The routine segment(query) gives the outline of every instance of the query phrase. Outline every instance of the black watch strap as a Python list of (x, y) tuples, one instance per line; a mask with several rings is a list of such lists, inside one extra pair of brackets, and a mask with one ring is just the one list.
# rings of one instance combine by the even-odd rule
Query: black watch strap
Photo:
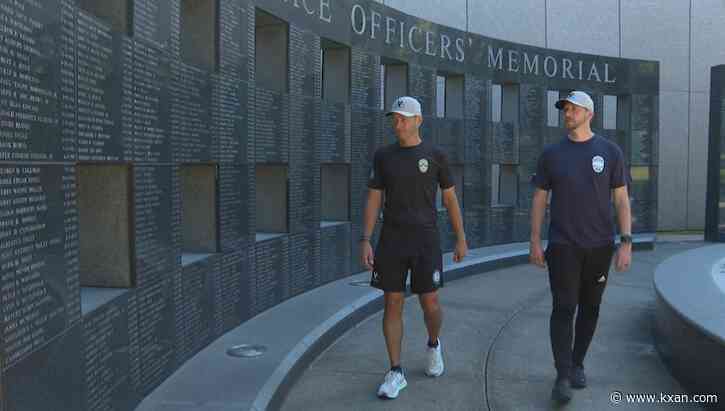
[(625, 234), (620, 236), (620, 242), (625, 244), (627, 243), (631, 244), (632, 242), (632, 236), (630, 235)]

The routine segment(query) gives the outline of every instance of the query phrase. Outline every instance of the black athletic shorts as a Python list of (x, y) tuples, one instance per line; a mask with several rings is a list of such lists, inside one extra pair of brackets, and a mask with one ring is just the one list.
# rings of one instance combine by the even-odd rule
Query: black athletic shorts
[(554, 304), (559, 305), (575, 306), (579, 304), (592, 305), (599, 305), (608, 280), (610, 267), (615, 248), (614, 244), (591, 248), (581, 248), (563, 244), (549, 243), (545, 253), (549, 274), (550, 286), (553, 298)]
[(408, 230), (383, 227), (374, 257), (374, 268), (371, 278), (371, 286), (387, 292), (402, 292), (406, 291), (408, 272), (410, 272), (410, 285), (412, 293), (421, 294), (432, 292), (443, 286), (442, 261), (442, 255), (438, 231), (434, 229), (428, 230)]

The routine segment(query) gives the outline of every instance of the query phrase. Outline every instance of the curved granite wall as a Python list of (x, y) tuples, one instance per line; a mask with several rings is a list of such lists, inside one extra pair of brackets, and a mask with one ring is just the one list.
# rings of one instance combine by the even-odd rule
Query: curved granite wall
[(697, 400), (704, 403), (705, 408), (723, 410), (725, 405), (721, 399), (725, 396), (725, 390), (721, 382), (725, 376), (725, 363), (721, 360), (725, 354), (725, 303), (723, 297), (725, 290), (725, 260), (723, 256), (725, 245), (712, 245), (688, 251), (671, 257), (656, 268), (654, 282), (657, 298), (654, 332), (658, 351), (677, 379), (693, 395), (716, 395), (720, 402), (709, 399), (706, 403), (703, 396)]
[[(407, 93), (420, 98), (426, 117), (423, 136), (445, 147), (458, 174), (470, 247), (528, 239), (529, 179), (542, 146), (563, 136), (564, 130), (549, 123), (548, 91), (588, 90), (600, 108), (606, 96), (618, 96), (616, 128), (604, 130), (601, 115), (594, 120), (597, 131), (621, 145), (634, 176), (632, 191), (636, 233), (655, 230), (659, 66), (655, 62), (620, 59), (537, 48), (482, 37), (417, 19), (373, 2), (316, 0), (217, 1), (187, 0), (52, 1), (17, 1), (0, 5), (0, 83), (0, 258), (3, 320), (0, 344), (2, 359), (2, 410), (130, 409), (188, 358), (230, 328), (298, 293), (359, 271), (356, 253), (367, 174), (374, 149), (393, 139), (381, 113), (381, 63), (404, 63)], [(255, 81), (280, 67), (255, 68), (255, 8), (287, 22), (289, 51), (280, 53), (289, 63), (282, 92), (266, 89)], [(321, 49), (331, 41), (349, 48), (349, 100), (337, 103), (321, 97)], [(323, 218), (321, 165), (339, 165), (350, 174), (334, 202), (349, 199), (345, 222), (328, 223)], [(459, 117), (436, 118), (436, 74), (464, 80)], [(512, 172), (503, 186), (514, 199), (501, 207), (493, 196), (494, 163)], [(290, 210), (277, 220), (258, 212), (257, 199), (269, 195), (260, 181), (282, 181), (283, 187), (260, 206)], [(513, 93), (497, 119), (496, 83)], [(440, 215), (445, 247), (450, 248), (452, 239), (444, 211)], [(282, 225), (282, 234), (260, 235), (261, 223)], [(118, 237), (109, 250), (95, 247)], [(190, 169), (188, 164), (211, 165), (212, 169)], [(272, 50), (260, 45), (257, 56)]]

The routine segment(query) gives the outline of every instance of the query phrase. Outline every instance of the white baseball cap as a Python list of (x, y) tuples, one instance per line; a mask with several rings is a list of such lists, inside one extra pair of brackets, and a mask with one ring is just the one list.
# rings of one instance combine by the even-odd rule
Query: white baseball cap
[(594, 111), (594, 105), (593, 101), (590, 96), (586, 93), (579, 91), (573, 91), (568, 94), (566, 98), (559, 100), (555, 103), (555, 107), (560, 110), (562, 110), (565, 102), (568, 102), (586, 109), (593, 113)]
[(415, 98), (407, 96), (403, 96), (398, 98), (394, 101), (390, 110), (385, 114), (388, 116), (394, 113), (397, 113), (407, 117), (421, 116), (421, 106), (419, 102)]

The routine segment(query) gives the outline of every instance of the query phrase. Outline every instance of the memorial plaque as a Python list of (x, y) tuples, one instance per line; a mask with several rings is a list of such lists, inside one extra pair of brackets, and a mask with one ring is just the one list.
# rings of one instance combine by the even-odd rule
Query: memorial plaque
[(464, 213), (464, 220), (466, 223), (465, 229), (466, 233), (466, 238), (469, 249), (478, 248), (487, 245), (487, 229), (486, 229), (488, 210), (480, 207), (477, 208), (467, 207)]
[(352, 221), (361, 221), (367, 189), (368, 182), (375, 150), (382, 145), (382, 141), (380, 132), (382, 124), (380, 111), (374, 110), (354, 110), (351, 116), (352, 131), (351, 135), (352, 139), (351, 189), (351, 217)]
[(83, 11), (79, 11), (77, 22), (77, 99), (78, 160), (86, 161), (119, 160), (123, 158), (130, 158), (132, 138), (133, 101), (131, 94), (133, 87), (133, 48), (132, 41), (120, 33), (113, 32), (110, 25)]
[(76, 166), (63, 166), (62, 186), (63, 200), (63, 234), (64, 238), (63, 251), (63, 260), (65, 264), (65, 278), (67, 291), (66, 304), (66, 314), (69, 325), (73, 325), (81, 320), (80, 282), (79, 265), (79, 233), (78, 220), (76, 172)]
[(250, 56), (253, 52), (249, 42), (249, 20), (250, 8), (247, 1), (225, 0), (220, 0), (218, 4), (218, 14), (220, 18), (218, 23), (219, 29), (219, 59), (220, 71), (239, 80), (248, 81), (248, 65), (250, 61)]
[(129, 317), (128, 293), (97, 309), (85, 317), (83, 321), (83, 339), (85, 366), (85, 409), (90, 410), (110, 409), (117, 410), (124, 410), (131, 409), (135, 406), (130, 374), (131, 360), (130, 356)]
[(483, 135), (486, 129), (481, 126), (481, 121), (477, 120), (464, 120), (464, 163), (478, 164), (482, 159), (482, 146), (484, 137)]
[(128, 294), (127, 311), (128, 332), (129, 340), (128, 352), (129, 358), (128, 376), (129, 392), (130, 397), (129, 402), (134, 405), (130, 408), (132, 409), (142, 400), (141, 369), (141, 360), (139, 338), (139, 326), (138, 297), (138, 292)]
[(218, 257), (218, 269), (214, 271), (215, 276), (213, 294), (213, 318), (212, 331), (215, 338), (220, 336), (238, 325), (242, 320), (242, 304), (246, 304), (247, 286), (241, 287), (242, 281), (246, 282), (249, 271), (249, 243), (241, 241), (236, 249), (225, 252)]
[(218, 197), (220, 250), (225, 253), (236, 251), (241, 243), (252, 234), (249, 229), (248, 215), (250, 211), (250, 205), (246, 169), (242, 169), (236, 165), (228, 163), (220, 163), (218, 171), (219, 175), (218, 186), (219, 190)]
[(436, 112), (435, 102), (436, 90), (436, 73), (435, 69), (408, 64), (408, 94), (416, 99), (420, 102), (422, 112), (424, 117), (432, 117)]
[(464, 93), (465, 110), (464, 115), (466, 120), (479, 121), (485, 120), (486, 96), (490, 94), (490, 81), (488, 81), (475, 75), (466, 73), (464, 83), (465, 86)]
[(491, 190), (490, 178), (488, 173), (489, 167), (485, 167), (483, 160), (476, 163), (466, 163), (464, 170), (464, 178), (463, 196), (466, 201), (466, 208), (474, 207), (478, 207), (491, 204), (490, 196)]
[(210, 257), (201, 261), (182, 267), (180, 279), (180, 283), (174, 284), (175, 330), (175, 353), (177, 366), (185, 362), (213, 340), (212, 328), (214, 323), (214, 281), (218, 273), (218, 257)]
[(318, 143), (318, 148), (321, 162), (350, 162), (351, 136), (351, 112), (349, 106), (342, 104), (323, 101), (321, 108), (321, 128)]
[(722, 241), (722, 235), (725, 219), (723, 199), (725, 199), (725, 184), (722, 171), (725, 167), (725, 158), (722, 154), (725, 147), (725, 65), (719, 65), (711, 68), (710, 103), (709, 123), (706, 205), (705, 222), (705, 240), (714, 242)]
[(493, 207), (489, 209), (488, 224), (488, 236), (487, 243), (492, 244), (501, 244), (513, 242), (514, 237), (514, 219), (515, 207), (502, 206), (500, 207)]
[(233, 77), (221, 76), (216, 76), (214, 80), (213, 93), (212, 121), (214, 148), (214, 158), (221, 163), (241, 163), (247, 161), (248, 129), (249, 114), (247, 113), (249, 88), (247, 83), (236, 81)]
[(83, 409), (83, 390), (78, 388), (85, 386), (83, 370), (82, 333), (82, 328), (79, 324), (56, 336), (53, 342), (34, 352), (17, 364), (3, 371), (3, 384), (5, 391), (4, 402), (8, 410), (37, 411), (77, 411)]
[(257, 243), (255, 249), (255, 269), (249, 277), (250, 283), (249, 287), (250, 315), (253, 316), (266, 310), (282, 301), (284, 292), (283, 288), (287, 281), (289, 270), (289, 238), (285, 236)]
[(138, 166), (134, 168), (135, 178), (135, 233), (136, 255), (138, 331), (139, 369), (139, 392), (144, 396), (164, 380), (174, 368), (173, 300), (172, 279), (180, 276), (180, 268), (176, 260), (181, 245), (179, 229), (180, 225), (180, 189), (178, 179), (171, 177), (176, 174), (174, 167), (162, 166), (154, 166), (142, 167)]
[[(513, 217), (513, 242), (528, 242), (530, 238), (531, 217), (530, 212), (527, 208), (523, 206), (521, 197), (519, 197), (519, 208), (515, 210)], [(530, 205), (530, 196), (527, 199)]]
[(654, 229), (654, 224), (657, 220), (652, 220), (653, 214), (653, 209), (656, 202), (656, 185), (652, 183), (656, 182), (656, 168), (647, 166), (631, 166), (630, 171), (632, 182), (629, 189), (629, 193), (631, 200), (633, 227), (639, 230), (639, 232), (644, 231), (650, 228)]
[(133, 45), (133, 67), (132, 72), (133, 86), (130, 95), (133, 100), (132, 109), (132, 117), (128, 120), (132, 125), (132, 152), (129, 157), (135, 161), (158, 162), (167, 162), (171, 160), (169, 97), (170, 63), (159, 48), (143, 41), (135, 41)]
[(212, 144), (211, 133), (211, 81), (207, 72), (178, 61), (171, 61), (171, 80), (169, 88), (170, 100), (170, 126), (172, 149), (172, 159), (176, 162), (210, 161)]
[(322, 68), (320, 38), (314, 34), (300, 29), (293, 25), (289, 25), (289, 74), (290, 84), (289, 91), (291, 95), (301, 95), (320, 98), (321, 94), (321, 76)]
[(492, 131), (490, 135), (491, 159), (492, 163), (505, 164), (514, 164), (518, 163), (518, 142), (516, 126), (514, 123), (506, 122), (495, 122), (491, 124)]
[(656, 132), (653, 126), (655, 115), (655, 106), (654, 101), (656, 97), (645, 95), (632, 95), (632, 102), (631, 129), (631, 156), (628, 160), (634, 165), (645, 165), (652, 164), (653, 149), (655, 144)]
[(518, 146), (520, 170), (527, 175), (534, 173), (539, 154), (542, 149), (541, 143), (546, 122), (547, 108), (546, 106), (547, 98), (546, 88), (538, 86), (524, 84), (520, 86), (520, 103), (519, 148)]
[(360, 50), (353, 48), (351, 51), (351, 99), (353, 110), (364, 109), (362, 108), (377, 109), (381, 108), (381, 101), (380, 82), (381, 78), (380, 57), (366, 53)]
[(133, 11), (133, 37), (153, 43), (155, 47), (168, 48), (168, 43), (170, 39), (171, 15), (171, 4), (176, 2), (169, 2), (150, 0), (134, 0), (132, 9)]
[(283, 287), (283, 299), (289, 298), (309, 290), (322, 284), (320, 264), (320, 231), (318, 230), (292, 235), (290, 236), (289, 263), (290, 272)]
[[(64, 75), (61, 59), (67, 61), (67, 49), (61, 47), (64, 43), (58, 32), (59, 4), (45, 5), (35, 2), (28, 4), (21, 2), (2, 3), (3, 29), (0, 46), (0, 161), (26, 161), (61, 160), (64, 156), (62, 139), (57, 137), (57, 130), (61, 124), (60, 105), (63, 99), (61, 94)], [(66, 70), (74, 68), (65, 66)]]
[(294, 138), (290, 138), (289, 211), (290, 232), (295, 233), (310, 231), (319, 229), (320, 215), (320, 160), (316, 149), (320, 126), (320, 103), (319, 99), (293, 96), (291, 100), (290, 119), (290, 130), (294, 130)]
[[(439, 230), (440, 246), (443, 253), (449, 252), (454, 250), (457, 237), (451, 225), (448, 215), (447, 211), (444, 209), (438, 211), (437, 216), (437, 222)], [(462, 211), (464, 216), (465, 214), (464, 209)]]
[(437, 145), (444, 150), (448, 157), (449, 164), (457, 163), (460, 164), (465, 161), (464, 121), (455, 119), (437, 119)]
[(351, 272), (350, 262), (351, 254), (351, 224), (336, 224), (330, 226), (322, 227), (320, 237), (320, 262), (321, 280), (323, 284), (332, 281), (348, 276)]
[(238, 307), (239, 318), (242, 322), (254, 316), (253, 306), (251, 302), (252, 288), (254, 284), (253, 278), (256, 271), (256, 252), (255, 254), (256, 245), (253, 238), (239, 248), (241, 260), (239, 265), (238, 280), (237, 286), (239, 290), (240, 300)]
[(0, 278), (3, 324), (4, 348), (2, 368), (7, 369), (48, 344), (68, 327), (68, 322), (78, 314), (76, 309), (68, 310), (69, 299), (77, 303), (77, 278), (68, 278), (69, 270), (57, 270), (65, 266), (64, 253), (65, 242), (63, 174), (65, 169), (61, 166), (20, 165), (14, 166), (2, 165), (0, 171)]
[(289, 118), (290, 112), (288, 95), (257, 87), (255, 93), (256, 97), (254, 105), (255, 123), (255, 157), (257, 162), (282, 163), (289, 163)]
[(77, 41), (76, 10), (74, 0), (60, 0), (60, 53), (59, 57), (61, 66), (60, 73), (60, 90), (59, 94), (61, 103), (60, 118), (60, 133), (62, 157), (57, 160), (72, 161), (77, 160), (77, 115), (78, 111), (77, 102)]

